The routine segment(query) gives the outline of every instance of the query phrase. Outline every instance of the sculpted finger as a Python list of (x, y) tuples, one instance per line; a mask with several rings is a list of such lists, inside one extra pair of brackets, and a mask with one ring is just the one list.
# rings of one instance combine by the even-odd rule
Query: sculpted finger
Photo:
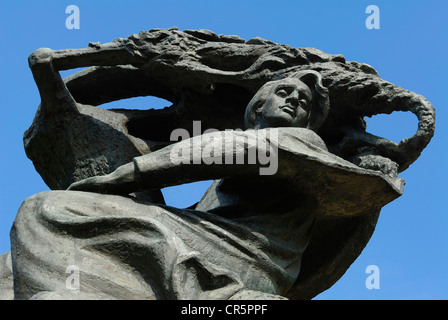
[(89, 178), (79, 181), (75, 182), (69, 186), (67, 190), (76, 191), (99, 191), (99, 182), (97, 178), (95, 177), (91, 177), (93, 178)]

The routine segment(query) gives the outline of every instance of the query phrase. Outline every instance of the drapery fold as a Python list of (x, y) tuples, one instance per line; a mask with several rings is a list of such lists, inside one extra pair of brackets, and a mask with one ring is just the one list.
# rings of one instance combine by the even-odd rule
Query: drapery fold
[[(51, 191), (38, 194), (28, 199), (22, 204), (11, 232), (13, 266), (15, 281), (15, 299), (45, 298), (50, 293), (72, 298), (91, 299), (228, 299), (242, 290), (259, 291), (274, 295), (282, 295), (292, 286), (299, 272), (300, 259), (308, 239), (301, 239), (301, 235), (287, 247), (269, 239), (269, 235), (263, 235), (242, 224), (206, 212), (176, 208), (139, 201), (127, 197), (68, 191)], [(79, 288), (68, 288), (67, 282), (71, 274), (66, 272), (69, 265), (79, 269)], [(303, 224), (304, 229), (312, 227), (313, 214)], [(289, 267), (298, 262), (296, 269)]]

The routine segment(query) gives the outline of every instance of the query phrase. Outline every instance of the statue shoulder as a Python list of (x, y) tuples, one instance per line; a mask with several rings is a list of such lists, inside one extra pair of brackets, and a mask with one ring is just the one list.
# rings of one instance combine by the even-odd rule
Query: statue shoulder
[(305, 128), (287, 127), (282, 127), (280, 128), (269, 128), (269, 130), (278, 130), (278, 138), (279, 142), (284, 141), (285, 139), (289, 140), (290, 139), (297, 139), (310, 144), (314, 146), (324, 150), (325, 151), (329, 151), (325, 143), (320, 136), (313, 131), (309, 129)]

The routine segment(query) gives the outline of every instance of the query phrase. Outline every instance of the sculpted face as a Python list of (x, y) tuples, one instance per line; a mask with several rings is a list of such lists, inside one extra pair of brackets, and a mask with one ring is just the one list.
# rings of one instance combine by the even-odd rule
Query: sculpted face
[(275, 127), (306, 127), (308, 120), (312, 99), (312, 94), (308, 86), (299, 80), (291, 78), (280, 81), (276, 81), (271, 84), (270, 88), (266, 93), (266, 102), (259, 109), (255, 110), (257, 117), (256, 123), (258, 128)]

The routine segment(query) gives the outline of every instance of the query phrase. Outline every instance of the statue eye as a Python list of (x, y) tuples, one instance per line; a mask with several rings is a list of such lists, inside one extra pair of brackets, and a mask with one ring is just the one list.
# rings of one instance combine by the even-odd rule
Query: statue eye
[(279, 96), (284, 98), (288, 96), (288, 91), (287, 93), (286, 89), (280, 89), (276, 91), (276, 94)]

